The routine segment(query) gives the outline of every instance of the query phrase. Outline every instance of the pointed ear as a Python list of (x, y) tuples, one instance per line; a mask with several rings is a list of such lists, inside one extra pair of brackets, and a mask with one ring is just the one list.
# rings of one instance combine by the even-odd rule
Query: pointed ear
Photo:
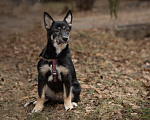
[(44, 24), (46, 29), (50, 29), (51, 26), (54, 20), (53, 19), (47, 12), (44, 12)]
[(71, 28), (72, 24), (72, 13), (70, 9), (64, 19), (64, 21), (66, 21)]

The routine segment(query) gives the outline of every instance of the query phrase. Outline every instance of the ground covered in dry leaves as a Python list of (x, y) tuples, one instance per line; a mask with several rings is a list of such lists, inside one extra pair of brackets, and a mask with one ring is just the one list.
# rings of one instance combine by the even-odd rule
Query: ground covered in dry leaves
[(98, 29), (82, 30), (73, 30), (71, 33), (71, 42), (70, 47), (72, 51), (71, 55), (76, 68), (77, 76), (82, 88), (81, 97), (81, 102), (78, 103), (78, 107), (74, 110), (67, 112), (64, 109), (63, 104), (49, 105), (48, 103), (45, 107), (42, 113), (36, 114), (31, 114), (32, 106), (25, 108), (22, 106), (29, 101), (36, 100), (37, 92), (37, 71), (36, 66), (39, 59), (39, 54), (46, 43), (46, 33), (38, 24), (32, 28), (37, 30), (35, 31), (31, 30), (26, 33), (22, 34), (13, 34), (8, 37), (9, 40), (3, 39), (1, 44), (0, 65), (0, 72), (1, 70), (0, 79), (0, 108), (2, 109), (0, 112), (0, 118), (3, 119), (73, 119), (126, 119), (124, 118), (133, 119), (148, 119), (150, 110), (149, 105), (150, 95), (149, 91), (150, 85), (150, 70), (146, 66), (150, 66), (150, 42), (148, 39), (138, 40), (127, 40), (120, 38), (116, 38), (112, 32), (105, 32)]
[[(24, 20), (23, 16), (18, 18), (18, 24), (21, 19), (21, 22), (27, 29), (25, 21), (32, 29), (21, 32), (17, 32), (11, 31), (9, 35), (4, 37), (0, 36), (0, 101), (0, 120), (46, 120), (50, 119), (57, 120), (66, 119), (81, 120), (85, 119), (90, 120), (105, 119), (103, 120), (117, 119), (122, 120), (120, 119), (148, 120), (150, 117), (150, 50), (150, 39), (146, 38), (137, 40), (128, 40), (116, 37), (112, 31), (108, 30), (107, 31), (96, 28), (92, 29), (73, 29), (71, 32), (71, 42), (70, 46), (71, 50), (71, 56), (75, 66), (78, 79), (82, 87), (81, 100), (76, 108), (70, 111), (65, 111), (63, 104), (58, 104), (54, 105), (46, 104), (43, 111), (41, 113), (31, 114), (33, 107), (32, 105), (26, 108), (23, 107), (26, 102), (32, 101), (36, 100), (37, 94), (37, 63), (39, 60), (38, 56), (46, 44), (46, 32), (39, 22), (35, 21), (34, 26), (31, 21)], [(7, 20), (7, 24), (10, 24), (8, 17), (7, 15), (1, 24)], [(1, 31), (12, 26), (1, 25), (3, 26)], [(11, 18), (16, 19), (14, 14)], [(30, 19), (35, 18), (32, 15)], [(2, 34), (7, 33), (5, 30)], [(37, 14), (34, 11), (32, 14)]]

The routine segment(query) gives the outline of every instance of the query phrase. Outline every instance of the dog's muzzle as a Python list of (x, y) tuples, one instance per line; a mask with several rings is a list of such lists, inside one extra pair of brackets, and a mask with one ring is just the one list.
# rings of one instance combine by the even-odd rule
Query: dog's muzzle
[(66, 42), (67, 42), (68, 38), (69, 37), (65, 36), (61, 38)]
[(69, 39), (69, 37), (66, 36), (62, 37), (56, 38), (56, 41), (59, 45), (60, 44), (68, 43)]
[(66, 42), (67, 42), (69, 38), (66, 36), (62, 37), (62, 39)]

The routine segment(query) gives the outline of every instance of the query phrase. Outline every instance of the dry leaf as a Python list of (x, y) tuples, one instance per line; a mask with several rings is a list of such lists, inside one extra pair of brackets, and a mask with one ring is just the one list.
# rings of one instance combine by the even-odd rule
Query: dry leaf
[(86, 84), (81, 84), (81, 88), (86, 89), (90, 88), (90, 86)]

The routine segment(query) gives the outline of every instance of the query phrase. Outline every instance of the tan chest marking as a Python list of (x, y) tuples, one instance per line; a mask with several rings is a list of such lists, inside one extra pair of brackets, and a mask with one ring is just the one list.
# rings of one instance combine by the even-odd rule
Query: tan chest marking
[(44, 76), (48, 71), (50, 71), (52, 72), (52, 67), (51, 67), (47, 64), (43, 65), (40, 69), (40, 70)]
[[(61, 74), (59, 73), (63, 73), (63, 75), (67, 75), (68, 73), (68, 69), (63, 66), (60, 65), (59, 67), (57, 64), (56, 68), (58, 76), (58, 79), (61, 80)], [(43, 65), (40, 69), (41, 73), (44, 75), (49, 71), (52, 73), (52, 65), (50, 66), (47, 64)], [(50, 83), (53, 79), (53, 75), (51, 74), (48, 78), (48, 80)]]
[(56, 70), (60, 73), (64, 73), (62, 74), (66, 75), (68, 74), (68, 69), (63, 66), (56, 66)]
[(54, 45), (55, 49), (56, 47), (56, 53), (58, 54), (65, 48), (67, 44), (66, 43), (62, 44), (58, 44), (55, 40)]

